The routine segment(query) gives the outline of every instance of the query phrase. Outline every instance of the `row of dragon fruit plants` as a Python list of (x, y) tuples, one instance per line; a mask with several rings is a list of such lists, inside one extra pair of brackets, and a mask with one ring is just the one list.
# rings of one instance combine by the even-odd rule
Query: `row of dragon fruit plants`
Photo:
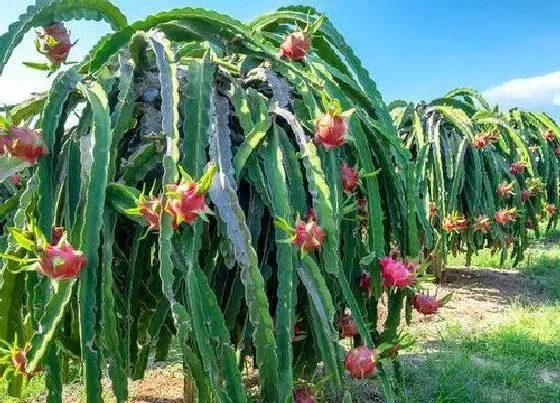
[(397, 100), (390, 105), (391, 113), (403, 141), (414, 156), (419, 187), (419, 196), (430, 222), (431, 233), (425, 232), (424, 245), (436, 250), (438, 256), (444, 259), (448, 253), (466, 252), (468, 265), (474, 253), (484, 248), (500, 253), (502, 263), (510, 257), (515, 265), (522, 260), (532, 232), (538, 238), (543, 227), (547, 233), (557, 222), (559, 184), (560, 130), (555, 121), (544, 113), (526, 112), (516, 108), (504, 113), (493, 107), (475, 90), (460, 88), (428, 103), (415, 104)]
[[(212, 11), (187, 8), (163, 12), (130, 25), (118, 9), (106, 1), (37, 1), (0, 39), (0, 72), (27, 30), (40, 26), (36, 46), (49, 63), (29, 62), (26, 66), (57, 73), (51, 92), (6, 109), (0, 121), (0, 174), (2, 271), (0, 285), (0, 369), (12, 396), (20, 395), (23, 382), (42, 371), (50, 402), (62, 401), (63, 368), (72, 360), (80, 362), (88, 403), (101, 401), (102, 364), (106, 365), (116, 401), (127, 401), (127, 379), (143, 378), (150, 355), (164, 361), (173, 339), (179, 339), (184, 365), (200, 401), (243, 401), (252, 398), (243, 384), (240, 369), (250, 356), (258, 372), (261, 400), (311, 402), (326, 393), (352, 399), (344, 384), (343, 369), (356, 378), (378, 376), (387, 401), (395, 401), (404, 393), (398, 352), (412, 343), (401, 328), (401, 315), (410, 323), (413, 309), (424, 315), (434, 315), (450, 299), (427, 293), (426, 287), (434, 278), (425, 272), (432, 260), (443, 259), (448, 251), (466, 250), (470, 254), (489, 246), (519, 261), (527, 244), (527, 231), (547, 215), (555, 222), (558, 185), (558, 127), (544, 115), (513, 110), (506, 114), (491, 109), (475, 91), (457, 90), (427, 105), (396, 102), (387, 107), (361, 63), (328, 19), (307, 7), (287, 7), (244, 24)], [(106, 20), (116, 31), (99, 42), (81, 63), (58, 71), (67, 61), (74, 43), (62, 22), (73, 19)], [(315, 363), (323, 362), (324, 379), (316, 383)], [(67, 119), (75, 113), (79, 123), (68, 126)]]

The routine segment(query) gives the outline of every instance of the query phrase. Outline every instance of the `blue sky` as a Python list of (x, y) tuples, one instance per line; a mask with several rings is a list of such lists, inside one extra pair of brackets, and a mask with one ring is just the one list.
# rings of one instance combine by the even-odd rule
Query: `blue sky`
[[(473, 87), (485, 92), (491, 101), (506, 107), (518, 105), (531, 109), (543, 109), (560, 119), (560, 1), (556, 0), (485, 0), (452, 1), (436, 0), (416, 1), (316, 0), (304, 2), (325, 12), (353, 47), (378, 84), (386, 100), (401, 98), (416, 100), (435, 98), (458, 86)], [(113, 0), (132, 21), (158, 11), (187, 5), (213, 8), (243, 20), (295, 1), (267, 0), (258, 1), (240, 0), (181, 1), (177, 0), (145, 1)], [(30, 33), (18, 49), (0, 81), (0, 102), (11, 102), (25, 98), (30, 91), (48, 88), (43, 73), (29, 71), (20, 66), (23, 60), (39, 61), (42, 56), (35, 54)], [(75, 38), (79, 38), (79, 43), (73, 51), (72, 59), (77, 61), (108, 28), (104, 23), (86, 22), (74, 22), (69, 25)], [(20, 0), (17, 7), (4, 8), (0, 18), (0, 31), (4, 32), (8, 24), (18, 16), (31, 1)]]

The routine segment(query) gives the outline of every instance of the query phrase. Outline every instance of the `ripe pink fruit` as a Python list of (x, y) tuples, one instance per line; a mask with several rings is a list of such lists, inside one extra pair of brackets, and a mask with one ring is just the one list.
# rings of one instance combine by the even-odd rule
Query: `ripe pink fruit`
[(364, 346), (355, 348), (348, 352), (345, 359), (345, 366), (353, 378), (363, 378), (372, 374), (376, 368), (376, 352)]
[(16, 173), (11, 176), (10, 179), (11, 182), (14, 186), (19, 187), (21, 186), (22, 180), (21, 175)]
[(316, 401), (316, 396), (315, 392), (312, 388), (299, 386), (294, 389), (293, 395), (294, 399), (294, 403), (315, 403)]
[[(197, 184), (193, 181), (184, 179), (177, 185), (174, 184), (169, 186), (169, 190), (167, 194), (170, 198), (167, 202), (165, 210), (174, 217), (174, 227), (177, 228), (182, 223), (192, 224), (199, 216), (207, 210), (204, 193), (199, 192)], [(152, 216), (148, 222), (152, 224), (154, 217)], [(157, 204), (151, 207), (157, 208)]]
[(467, 218), (463, 217), (465, 216), (460, 216), (462, 217), (456, 219), (456, 230), (459, 231), (463, 231), (467, 230), (469, 225), (468, 222)]
[(513, 190), (513, 183), (502, 183), (496, 188), (496, 193), (499, 197), (503, 199), (515, 194)]
[(560, 157), (560, 146), (557, 146), (554, 150), (554, 154), (558, 157)]
[(398, 287), (400, 288), (409, 286), (414, 282), (415, 276), (413, 272), (412, 274), (402, 260), (395, 260), (389, 257), (380, 258), (381, 274), (384, 285), (390, 287)]
[(553, 204), (547, 204), (546, 208), (547, 214), (551, 216), (555, 216), (557, 212), (557, 207)]
[(420, 313), (427, 315), (431, 315), (436, 313), (441, 306), (441, 302), (436, 297), (425, 294), (417, 294), (412, 297), (411, 303), (414, 308)]
[(455, 231), (456, 229), (456, 222), (455, 218), (451, 217), (446, 217), (442, 222), (442, 229), (446, 232), (450, 233)]
[(544, 133), (543, 137), (546, 141), (551, 142), (555, 140), (556, 136), (553, 130), (552, 129), (549, 129)]
[(520, 192), (520, 197), (523, 202), (527, 202), (529, 201), (531, 196), (531, 192), (528, 190), (524, 190)]
[(340, 321), (340, 325), (342, 338), (343, 337), (352, 337), (358, 335), (359, 333), (358, 327), (356, 323), (353, 319), (351, 315), (345, 314), (341, 317)]
[(326, 148), (329, 149), (341, 146), (346, 142), (345, 136), (346, 136), (348, 129), (347, 121), (345, 117), (337, 115), (326, 114), (324, 114), (315, 121), (315, 140)]
[(70, 51), (73, 45), (68, 31), (62, 23), (55, 23), (45, 27), (43, 33), (38, 34), (39, 48), (41, 53), (43, 53), (53, 65), (59, 65), (67, 60)]
[(518, 175), (523, 173), (524, 172), (527, 165), (525, 162), (515, 162), (510, 165), (509, 170), (512, 175)]
[(491, 222), (489, 218), (485, 215), (480, 215), (475, 221), (475, 231), (480, 232), (484, 234), (488, 233), (491, 227)]
[(371, 277), (369, 273), (362, 273), (359, 280), (359, 286), (362, 291), (369, 296), (373, 295), (372, 294)]
[(442, 228), (444, 231), (449, 233), (454, 232), (458, 232), (463, 231), (468, 229), (468, 220), (463, 216), (459, 217), (453, 216), (447, 216), (442, 222)]
[(321, 248), (325, 235), (323, 229), (318, 225), (314, 216), (314, 215), (309, 214), (307, 223), (300, 220), (296, 223), (294, 241), (295, 244), (307, 252)]
[(348, 193), (352, 193), (357, 189), (358, 185), (358, 174), (357, 170), (353, 167), (347, 166), (349, 164), (343, 163), (341, 167), (342, 184), (344, 192)]
[(488, 145), (488, 141), (486, 137), (483, 135), (477, 135), (473, 138), (472, 142), (473, 146), (478, 149), (481, 149), (487, 146)]
[(139, 214), (143, 216), (149, 226), (149, 228), (156, 231), (160, 229), (160, 216), (162, 211), (162, 207), (161, 200), (157, 197), (153, 197), (149, 200), (143, 199), (139, 201), (138, 206), (138, 210)]
[(86, 265), (86, 260), (81, 251), (75, 251), (68, 242), (61, 245), (47, 245), (41, 257), (39, 268), (39, 272), (44, 275), (56, 280), (61, 280), (73, 278), (77, 278), (81, 270)]
[(311, 39), (302, 31), (295, 31), (285, 37), (284, 42), (281, 44), (280, 49), (279, 56), (287, 58), (293, 61), (299, 61), (304, 60), (306, 55), (309, 51), (311, 46)]
[(4, 136), (3, 144), (7, 152), (14, 157), (23, 159), (24, 160), (31, 164), (35, 164), (38, 158), (47, 153), (47, 149), (42, 140), (42, 131), (24, 127), (14, 127), (16, 126), (10, 128), (7, 136)]
[(511, 208), (513, 209), (501, 209), (495, 212), (494, 217), (495, 221), (501, 225), (505, 225), (510, 222), (515, 222), (517, 219), (517, 212), (516, 208)]

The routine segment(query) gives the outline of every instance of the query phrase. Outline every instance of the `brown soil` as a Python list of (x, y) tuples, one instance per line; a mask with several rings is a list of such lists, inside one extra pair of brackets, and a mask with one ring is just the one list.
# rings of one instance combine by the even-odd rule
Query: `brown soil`
[(420, 335), (429, 342), (437, 339), (440, 331), (445, 324), (453, 323), (461, 327), (479, 331), (495, 325), (507, 317), (506, 313), (510, 310), (513, 304), (534, 305), (544, 302), (545, 297), (536, 282), (515, 270), (449, 268), (445, 273), (442, 283), (438, 285), (431, 292), (437, 292), (437, 296), (443, 296), (449, 293), (453, 293), (452, 300), (440, 312), (437, 316), (427, 317), (415, 314), (412, 326), (415, 334)]

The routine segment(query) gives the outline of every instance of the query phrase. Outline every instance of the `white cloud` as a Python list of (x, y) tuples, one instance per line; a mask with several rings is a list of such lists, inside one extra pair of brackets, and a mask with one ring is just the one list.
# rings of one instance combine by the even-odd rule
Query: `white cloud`
[(513, 79), (492, 87), (484, 91), (484, 95), (492, 104), (497, 104), (503, 109), (508, 109), (514, 107), (518, 107), (529, 110), (544, 111), (558, 118), (560, 117), (560, 71), (556, 71), (545, 75), (525, 78)]

